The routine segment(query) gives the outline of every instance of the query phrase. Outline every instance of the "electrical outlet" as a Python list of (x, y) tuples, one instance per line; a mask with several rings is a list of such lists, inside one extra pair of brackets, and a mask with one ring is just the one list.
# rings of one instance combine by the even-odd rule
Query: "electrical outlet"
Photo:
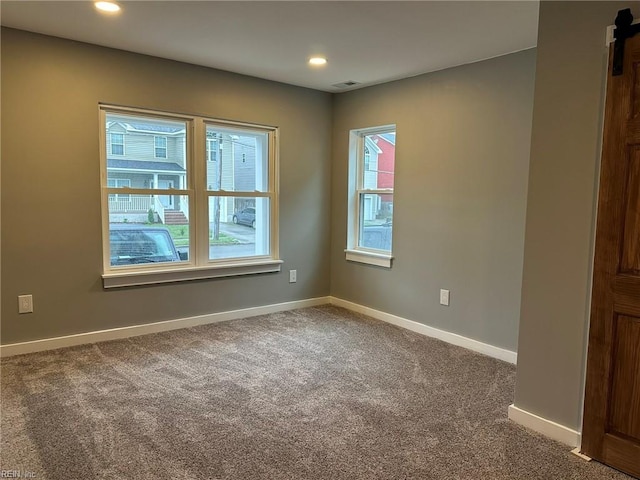
[(289, 273), (289, 283), (296, 283), (297, 281), (297, 270), (290, 270)]
[(440, 304), (445, 306), (449, 306), (450, 296), (450, 291), (445, 289), (441, 289), (440, 292)]
[(18, 295), (18, 314), (30, 313), (34, 312), (33, 311), (33, 300), (32, 295)]

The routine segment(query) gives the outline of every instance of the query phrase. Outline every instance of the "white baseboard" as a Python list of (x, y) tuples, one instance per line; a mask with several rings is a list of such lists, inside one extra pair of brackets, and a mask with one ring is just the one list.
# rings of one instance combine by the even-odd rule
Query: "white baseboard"
[(459, 346), (511, 363), (515, 364), (517, 359), (517, 353), (425, 325), (420, 323), (380, 311), (335, 297), (319, 297), (316, 298), (229, 311), (139, 325), (104, 330), (51, 338), (4, 345), (0, 345), (0, 357), (4, 357), (79, 345), (119, 339), (219, 322), (308, 307), (316, 306), (328, 303), (370, 316), (379, 320), (399, 326), (403, 328)]
[[(147, 324), (124, 327), (19, 343), (0, 345), (0, 357), (5, 357), (91, 343), (127, 338), (142, 335), (244, 318), (307, 307), (317, 306), (330, 303), (421, 334), (431, 337), (514, 364), (517, 362), (517, 353), (480, 342), (460, 335), (430, 327), (426, 325), (335, 297), (328, 296), (223, 312), (202, 315)], [(581, 437), (579, 432), (521, 409), (511, 404), (508, 410), (508, 418), (515, 422), (551, 438), (573, 447), (580, 445)]]
[(335, 297), (330, 297), (331, 304), (364, 314), (379, 320), (431, 337), (501, 360), (514, 364), (517, 364), (517, 353), (512, 351), (491, 345), (456, 334), (425, 325), (421, 323), (410, 320)]
[(314, 306), (330, 303), (330, 296), (249, 308), (190, 317), (147, 324), (124, 327), (78, 334), (38, 340), (4, 345), (0, 345), (0, 357), (5, 357), (91, 343), (113, 340), (166, 331), (225, 321)]
[(572, 447), (576, 447), (580, 445), (581, 441), (581, 434), (577, 431), (519, 408), (512, 404), (508, 409), (508, 415), (509, 419), (525, 427)]

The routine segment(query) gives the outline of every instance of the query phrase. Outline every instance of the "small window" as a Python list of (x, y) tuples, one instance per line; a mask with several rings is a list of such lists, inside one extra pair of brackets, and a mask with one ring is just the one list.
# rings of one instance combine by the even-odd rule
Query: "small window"
[(217, 161), (219, 154), (220, 147), (217, 138), (207, 138), (207, 160), (213, 162)]
[(120, 155), (120, 156), (124, 155), (124, 134), (116, 133), (112, 133), (109, 135), (110, 141), (110, 153), (113, 155)]
[(365, 172), (371, 170), (370, 166), (371, 158), (371, 154), (369, 149), (366, 145), (364, 148), (364, 168)]
[(161, 136), (154, 137), (155, 157), (158, 158), (162, 158), (167, 159), (167, 137)]
[(388, 267), (391, 267), (393, 220), (396, 129), (394, 125), (380, 127), (352, 130), (350, 135), (349, 206), (349, 225), (346, 251), (348, 260)]

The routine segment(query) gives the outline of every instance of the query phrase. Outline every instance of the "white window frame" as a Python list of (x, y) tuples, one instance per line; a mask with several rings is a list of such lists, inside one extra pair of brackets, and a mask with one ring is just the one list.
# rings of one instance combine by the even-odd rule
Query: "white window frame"
[[(279, 257), (278, 223), (278, 128), (268, 126), (218, 120), (213, 118), (107, 105), (99, 105), (100, 147), (102, 203), (103, 245), (103, 287), (109, 288), (162, 283), (280, 271), (282, 262)], [(109, 212), (108, 200), (110, 194), (122, 193), (122, 189), (107, 187), (107, 147), (106, 114), (122, 114), (186, 122), (186, 162), (187, 178), (183, 188), (170, 190), (146, 188), (127, 188), (127, 194), (158, 195), (182, 195), (188, 197), (190, 226), (190, 253), (188, 261), (158, 264), (142, 264), (112, 267), (110, 263)], [(209, 249), (208, 199), (211, 193), (207, 190), (206, 179), (207, 164), (206, 123), (269, 133), (268, 192), (251, 192), (251, 196), (269, 196), (269, 250), (268, 255), (209, 260)]]
[[(154, 136), (154, 141), (153, 139), (154, 145), (154, 158), (168, 159), (168, 137), (166, 136)], [(164, 147), (159, 147), (157, 144), (157, 140), (161, 139), (165, 140), (164, 141)], [(158, 149), (163, 149), (164, 151), (164, 156), (158, 155)]]
[[(210, 118), (203, 119), (204, 137), (209, 126), (215, 129), (236, 131), (240, 129), (250, 134), (266, 134), (268, 142), (267, 149), (267, 188), (263, 190), (253, 190), (249, 191), (237, 190), (227, 190), (206, 185), (206, 171), (203, 177), (204, 192), (206, 199), (202, 202), (209, 206), (209, 198), (214, 197), (249, 198), (267, 198), (269, 202), (269, 219), (268, 232), (263, 231), (265, 241), (269, 246), (272, 256), (278, 257), (278, 188), (278, 168), (277, 129), (272, 127), (235, 122), (224, 121)], [(259, 227), (256, 231), (256, 243), (258, 240)], [(256, 169), (260, 165), (256, 157)], [(260, 256), (253, 256), (248, 258), (261, 258)], [(208, 221), (208, 209), (205, 213)], [(225, 260), (216, 260), (222, 264)], [(206, 160), (203, 164), (208, 169)], [(268, 255), (262, 258), (271, 258)], [(221, 150), (223, 144), (218, 146)], [(221, 155), (219, 160), (223, 162)], [(255, 205), (257, 209), (257, 200)]]
[[(111, 155), (122, 156), (126, 155), (125, 154), (125, 134), (123, 133), (119, 133), (115, 132), (113, 133), (109, 133), (109, 150)], [(113, 153), (113, 144), (114, 146), (113, 137), (114, 135), (118, 135), (122, 137), (122, 143), (115, 143), (115, 145), (122, 145), (122, 153), (120, 154)]]
[(396, 132), (396, 124), (390, 124), (381, 126), (351, 130), (349, 137), (349, 165), (348, 188), (348, 212), (347, 245), (345, 252), (345, 260), (389, 268), (391, 268), (393, 257), (392, 251), (373, 249), (360, 246), (360, 237), (361, 227), (360, 222), (362, 217), (360, 197), (365, 194), (394, 195), (394, 188), (375, 189), (364, 188), (365, 168), (365, 136)]

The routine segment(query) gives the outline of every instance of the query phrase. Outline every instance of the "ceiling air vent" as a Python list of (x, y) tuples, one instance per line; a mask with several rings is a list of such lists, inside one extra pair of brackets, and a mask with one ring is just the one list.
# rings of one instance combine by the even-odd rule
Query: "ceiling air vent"
[(351, 87), (359, 84), (360, 82), (350, 80), (344, 82), (333, 84), (332, 86), (336, 88), (342, 89)]

